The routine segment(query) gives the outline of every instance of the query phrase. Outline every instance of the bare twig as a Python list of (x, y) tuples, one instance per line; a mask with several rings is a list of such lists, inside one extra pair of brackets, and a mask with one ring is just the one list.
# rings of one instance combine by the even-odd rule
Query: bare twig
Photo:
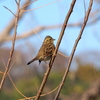
[(0, 90), (1, 90), (4, 82), (7, 74), (9, 71), (12, 58), (14, 51), (15, 42), (17, 33), (17, 28), (19, 16), (20, 2), (20, 0), (19, 0), (18, 5), (18, 9), (17, 13), (16, 17), (17, 15), (15, 22), (14, 36), (12, 42), (12, 48), (10, 52), (10, 55), (8, 60), (6, 69), (3, 75), (2, 79), (0, 83)]
[[(2, 43), (3, 42), (5, 37), (8, 36), (9, 36), (10, 32), (14, 26), (15, 24), (15, 16), (10, 22), (10, 24), (9, 24), (5, 27), (3, 31), (0, 32), (0, 43)], [(24, 14), (22, 11), (19, 16), (19, 20)], [(26, 0), (26, 1), (23, 5), (23, 6), (30, 2), (30, 0)], [(17, 15), (17, 14), (18, 13), (14, 14)], [(11, 38), (11, 40), (12, 40), (12, 39)]]
[[(8, 73), (7, 73), (10, 80), (12, 84), (18, 93), (22, 96), (26, 98), (29, 98), (27, 97), (19, 91), (19, 90), (14, 83), (12, 79), (13, 78), (11, 78), (9, 73), (11, 69), (14, 64), (15, 60), (14, 59), (13, 63), (12, 63), (10, 68), (9, 69)], [(6, 69), (6, 65), (3, 59), (1, 58), (3, 62), (3, 64), (5, 67)], [(0, 72), (1, 72), (1, 71), (0, 70)], [(2, 73), (3, 75), (3, 72)]]
[(64, 34), (64, 32), (66, 28), (69, 18), (73, 10), (74, 5), (76, 0), (73, 0), (73, 1), (70, 8), (68, 13), (63, 24), (62, 28), (58, 41), (53, 55), (50, 61), (49, 66), (46, 72), (40, 87), (36, 97), (35, 100), (39, 100), (41, 94), (45, 85), (50, 72), (54, 61), (57, 53), (58, 51), (59, 46), (61, 42), (62, 38)]
[(25, 8), (31, 4), (37, 1), (38, 0), (35, 0), (25, 5), (21, 8), (19, 9), (21, 10)]
[(8, 10), (16, 17), (16, 16), (10, 9), (5, 6), (2, 7), (4, 7)]
[(61, 91), (62, 88), (64, 84), (66, 78), (68, 74), (71, 63), (75, 52), (77, 46), (79, 41), (80, 40), (83, 33), (83, 31), (85, 27), (88, 20), (91, 9), (92, 8), (93, 0), (90, 0), (90, 4), (89, 5), (88, 10), (84, 19), (84, 22), (82, 26), (78, 37), (75, 42), (72, 52), (70, 56), (66, 70), (61, 82), (60, 86), (54, 99), (55, 100), (57, 100)]
[(18, 4), (17, 0), (15, 0), (16, 4), (18, 5)]
[(86, 7), (85, 0), (83, 0), (84, 6), (84, 11), (86, 15)]
[[(58, 86), (49, 92), (44, 94), (39, 95), (42, 97), (48, 95), (52, 93), (58, 89), (59, 85)], [(31, 97), (26, 97), (22, 99), (18, 99), (20, 100), (33, 99), (37, 97), (35, 96)]]
[(37, 9), (38, 9), (45, 6), (55, 3), (60, 1), (62, 0), (58, 0), (53, 2), (52, 2), (45, 5), (43, 5), (39, 7), (32, 9), (26, 10), (22, 10), (21, 8), (21, 12), (31, 11)]
[[(17, 88), (12, 79), (8, 71), (8, 76), (12, 84), (18, 93), (25, 98), (29, 98), (27, 97)], [(9, 72), (12, 67), (15, 61), (14, 60), (10, 68), (9, 67)]]
[(69, 58), (69, 56), (67, 56), (60, 52), (57, 53), (66, 58)]
[(17, 88), (12, 79), (9, 73), (8, 72), (8, 76), (12, 84), (18, 93), (25, 98), (29, 98), (27, 97)]

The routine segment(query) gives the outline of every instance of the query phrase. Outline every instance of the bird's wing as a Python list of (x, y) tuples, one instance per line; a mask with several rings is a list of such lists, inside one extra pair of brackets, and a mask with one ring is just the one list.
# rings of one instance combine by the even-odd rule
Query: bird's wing
[(43, 43), (39, 51), (38, 52), (37, 56), (35, 57), (39, 59), (37, 60), (42, 60), (40, 61), (44, 60), (43, 51), (44, 53), (44, 48)]

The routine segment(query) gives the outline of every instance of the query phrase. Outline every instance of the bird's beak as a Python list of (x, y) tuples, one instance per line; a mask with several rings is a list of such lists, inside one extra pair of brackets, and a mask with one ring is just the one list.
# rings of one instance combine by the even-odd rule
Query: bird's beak
[(52, 40), (55, 41), (55, 39)]

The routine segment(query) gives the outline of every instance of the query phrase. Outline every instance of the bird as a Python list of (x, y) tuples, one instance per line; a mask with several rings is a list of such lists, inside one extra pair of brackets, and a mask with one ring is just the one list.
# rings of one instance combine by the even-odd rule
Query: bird
[(39, 66), (42, 60), (43, 61), (45, 62), (51, 59), (55, 49), (54, 40), (56, 39), (54, 39), (50, 36), (46, 36), (39, 51), (38, 52), (38, 53), (35, 58), (34, 58), (26, 64), (28, 65), (37, 60), (39, 61)]

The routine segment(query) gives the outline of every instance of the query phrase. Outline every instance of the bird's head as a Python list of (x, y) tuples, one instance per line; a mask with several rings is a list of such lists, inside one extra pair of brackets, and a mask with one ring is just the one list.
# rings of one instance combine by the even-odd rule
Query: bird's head
[(44, 43), (53, 43), (55, 39), (54, 39), (50, 36), (46, 36), (44, 40)]

